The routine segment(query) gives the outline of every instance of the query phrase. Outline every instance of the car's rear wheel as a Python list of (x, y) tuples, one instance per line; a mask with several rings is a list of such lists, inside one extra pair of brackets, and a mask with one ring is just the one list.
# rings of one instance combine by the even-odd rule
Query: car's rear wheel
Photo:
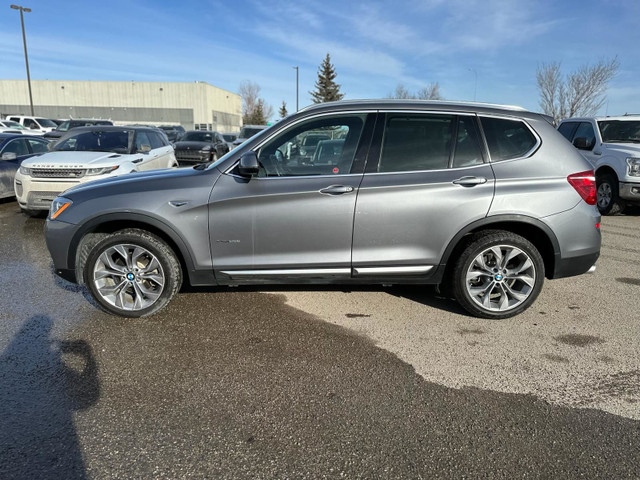
[(464, 250), (455, 265), (453, 273), (453, 292), (457, 301), (472, 315), (484, 318), (499, 319), (512, 317), (527, 309), (536, 299), (542, 287), (545, 275), (543, 259), (534, 245), (519, 235), (506, 231), (490, 231), (476, 234)]
[(621, 200), (619, 196), (618, 182), (616, 177), (610, 173), (608, 174), (598, 175), (596, 180), (597, 196), (597, 205), (598, 209), (602, 215), (615, 215), (623, 212), (625, 205)]
[(128, 229), (109, 235), (94, 246), (89, 252), (83, 271), (84, 281), (96, 302), (105, 310), (114, 314), (126, 317), (139, 317), (151, 315), (164, 308), (179, 289), (182, 281), (182, 275), (180, 264), (171, 248), (160, 238), (146, 231), (135, 229)]

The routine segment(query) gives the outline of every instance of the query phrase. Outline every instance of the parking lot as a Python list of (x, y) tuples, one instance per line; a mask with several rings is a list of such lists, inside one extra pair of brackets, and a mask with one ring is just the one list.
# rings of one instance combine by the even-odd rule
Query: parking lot
[(0, 201), (0, 284), (2, 288), (0, 319), (0, 478), (471, 478), (640, 478), (640, 270), (640, 212), (602, 219), (603, 251), (595, 274), (546, 282), (538, 301), (522, 315), (501, 322), (468, 317), (455, 303), (439, 297), (432, 287), (303, 288), (253, 289), (186, 289), (157, 317), (135, 320), (113, 317), (96, 310), (82, 289), (54, 277), (42, 233), (44, 220), (22, 216), (15, 201)]

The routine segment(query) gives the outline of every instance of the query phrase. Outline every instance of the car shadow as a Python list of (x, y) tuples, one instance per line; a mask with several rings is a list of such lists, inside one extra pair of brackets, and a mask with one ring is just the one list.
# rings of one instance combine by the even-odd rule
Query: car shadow
[(456, 302), (438, 292), (435, 285), (394, 285), (387, 287), (380, 285), (273, 285), (225, 287), (195, 287), (185, 284), (179, 292), (183, 294), (210, 293), (220, 291), (238, 291), (259, 293), (264, 292), (338, 292), (342, 293), (361, 292), (374, 292), (385, 293), (400, 298), (405, 298), (423, 305), (452, 313), (468, 316), (467, 312)]
[(86, 479), (87, 475), (74, 421), (74, 412), (85, 409), (95, 404), (100, 396), (100, 386), (97, 363), (89, 344), (83, 340), (59, 341), (51, 340), (52, 318), (39, 314), (28, 319), (11, 341), (0, 357), (0, 464), (4, 478), (73, 479)]

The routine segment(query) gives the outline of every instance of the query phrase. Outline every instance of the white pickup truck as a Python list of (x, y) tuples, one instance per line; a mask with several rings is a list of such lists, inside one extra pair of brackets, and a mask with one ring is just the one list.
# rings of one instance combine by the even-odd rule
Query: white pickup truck
[(621, 213), (627, 204), (640, 204), (640, 115), (625, 115), (614, 117), (586, 117), (564, 119), (558, 126), (558, 131), (569, 140), (594, 167), (597, 187), (597, 206), (602, 215), (610, 215)]

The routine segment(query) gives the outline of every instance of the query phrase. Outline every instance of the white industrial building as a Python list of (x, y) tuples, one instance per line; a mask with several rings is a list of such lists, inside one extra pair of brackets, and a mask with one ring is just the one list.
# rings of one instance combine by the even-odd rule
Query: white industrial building
[[(179, 124), (186, 129), (206, 129), (227, 132), (239, 131), (242, 123), (242, 105), (240, 96), (204, 82), (142, 82), (31, 80), (35, 116), (56, 119), (81, 118), (96, 118), (109, 119), (118, 124), (131, 124), (135, 123), (156, 125)], [(30, 114), (28, 86), (26, 80), (0, 80), (0, 114)]]

